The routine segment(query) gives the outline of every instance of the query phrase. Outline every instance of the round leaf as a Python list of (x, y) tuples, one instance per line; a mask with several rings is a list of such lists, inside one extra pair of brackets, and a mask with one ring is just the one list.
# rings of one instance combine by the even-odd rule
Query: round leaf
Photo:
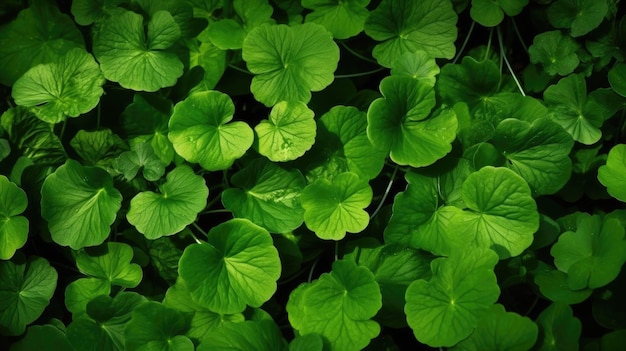
[(440, 69), (435, 60), (435, 59), (423, 51), (418, 51), (416, 52), (408, 52), (399, 57), (393, 64), (391, 68), (391, 75), (398, 76), (409, 76), (413, 78), (427, 83), (431, 86), (434, 86), (436, 81), (436, 76), (440, 73)]
[(84, 314), (86, 311), (86, 307), (89, 302), (98, 296), (103, 295), (109, 295), (111, 292), (111, 285), (108, 280), (97, 278), (81, 278), (74, 281), (67, 286), (65, 290), (65, 305), (68, 311), (70, 311), (73, 315), (78, 316)]
[(137, 350), (146, 351), (160, 351), (164, 350), (173, 351), (194, 351), (194, 346), (191, 340), (184, 335), (189, 328), (189, 320), (181, 312), (167, 307), (157, 302), (152, 301), (141, 304), (132, 311), (132, 316), (130, 320), (126, 325), (124, 332), (125, 343), (124, 350), (133, 351)]
[(265, 156), (275, 162), (281, 162), (293, 160), (301, 156), (312, 147), (315, 141), (316, 131), (316, 126), (314, 118), (314, 112), (307, 107), (306, 104), (299, 102), (290, 103), (286, 101), (281, 101), (275, 105), (272, 109), (268, 120), (263, 120), (254, 128), (258, 138), (258, 150), (260, 154)]
[(539, 339), (535, 347), (539, 350), (575, 350), (579, 349), (579, 340), (582, 328), (580, 320), (574, 316), (570, 306), (561, 302), (555, 302), (541, 312), (536, 321), (540, 328)]
[(83, 26), (87, 26), (93, 23), (106, 18), (112, 14), (118, 5), (122, 4), (125, 0), (73, 0), (71, 8), (71, 12), (76, 22), (77, 23)]
[(276, 290), (276, 282), (280, 275), (281, 268), (278, 253), (268, 232), (264, 229), (244, 219), (233, 219), (213, 227), (208, 234), (207, 243), (190, 245), (185, 250), (179, 262), (179, 275), (186, 283), (191, 295), (195, 302), (216, 313), (230, 314), (242, 312), (247, 306), (258, 307), (270, 298)]
[(320, 25), (313, 23), (306, 23), (298, 26), (274, 25), (262, 25), (252, 30), (245, 38), (242, 49), (242, 55), (247, 64), (248, 69), (255, 74), (251, 84), (250, 89), (256, 99), (267, 106), (272, 106), (282, 100), (308, 103), (311, 97), (311, 91), (320, 91), (332, 83), (339, 58), (339, 49), (332, 39), (331, 34)]
[(437, 85), (438, 91), (444, 101), (452, 105), (458, 102), (466, 102), (472, 110), (486, 100), (496, 94), (501, 78), (500, 70), (494, 61), (488, 60), (479, 61), (469, 56), (465, 56), (460, 64), (447, 64), (442, 67), (440, 76)]
[(492, 27), (501, 23), (504, 17), (504, 13), (509, 16), (517, 16), (528, 3), (528, 0), (472, 0), (472, 6), (470, 12), (471, 17), (480, 24), (486, 27)]
[(31, 257), (26, 261), (20, 254), (9, 261), (0, 261), (0, 334), (4, 335), (15, 336), (22, 334), (27, 326), (39, 317), (49, 303), (56, 288), (58, 275), (56, 270), (51, 266), (46, 259)]
[(626, 202), (626, 144), (618, 144), (612, 148), (609, 152), (606, 165), (601, 166), (598, 170), (598, 179), (607, 189), (610, 195), (621, 201)]
[(421, 1), (405, 0), (383, 0), (377, 8), (371, 12), (365, 23), (365, 33), (375, 40), (383, 42), (375, 46), (372, 54), (382, 66), (391, 67), (394, 62), (406, 52), (424, 51), (434, 58), (445, 58), (450, 59), (454, 56), (456, 49), (454, 43), (457, 36), (457, 16), (453, 9), (450, 0), (425, 0)]
[(35, 350), (58, 351), (74, 351), (75, 349), (61, 329), (51, 324), (44, 325), (35, 325), (28, 327), (27, 331), (23, 338), (11, 345), (10, 351), (30, 351)]
[(152, 15), (147, 25), (147, 31), (144, 27), (144, 18), (139, 14), (125, 10), (118, 10), (115, 14), (106, 19), (95, 33), (94, 38), (93, 51), (101, 66), (102, 71), (107, 79), (118, 83), (124, 88), (136, 90), (153, 92), (165, 87), (173, 86), (183, 72), (183, 65), (176, 53), (168, 49), (177, 41), (181, 34), (179, 27), (170, 13), (166, 11), (158, 11)]
[(51, 62), (38, 65), (31, 68), (18, 79), (13, 86), (12, 95), (15, 100), (16, 104), (27, 107), (39, 118), (48, 123), (60, 123), (68, 117), (77, 117), (92, 110), (98, 104), (103, 91), (102, 86), (105, 81), (97, 63), (92, 56), (83, 49), (76, 48), (69, 51), (64, 55)]
[(622, 96), (626, 96), (626, 64), (622, 63), (617, 63), (608, 73), (608, 78), (612, 89), (617, 93)]
[(85, 249), (79, 252), (76, 257), (76, 263), (80, 272), (86, 275), (104, 280), (110, 284), (130, 288), (136, 287), (142, 279), (143, 274), (140, 266), (131, 262), (133, 255), (133, 250), (131, 246), (124, 243), (112, 242), (108, 242), (104, 245), (99, 247)]
[(130, 202), (130, 209), (127, 214), (127, 218), (130, 224), (134, 225), (140, 233), (144, 234), (149, 239), (156, 239), (163, 236), (172, 235), (181, 231), (188, 225), (195, 221), (197, 214), (205, 208), (209, 191), (203, 178), (195, 174), (189, 166), (181, 165), (168, 173), (165, 183), (160, 186), (160, 193), (148, 191), (137, 194)]
[(234, 109), (233, 103), (228, 95), (217, 91), (207, 91), (192, 94), (174, 107), (174, 111), (169, 122), (170, 131), (168, 136), (178, 154), (189, 162), (198, 163), (205, 169), (211, 171), (227, 169), (250, 148), (254, 139), (252, 129), (244, 122), (240, 121), (227, 123), (233, 119)]
[(557, 0), (551, 4), (547, 11), (547, 16), (550, 23), (556, 28), (571, 28), (571, 37), (578, 37), (586, 34), (598, 27), (604, 19), (608, 12), (607, 0)]
[(114, 221), (121, 206), (122, 197), (119, 191), (113, 187), (113, 181), (110, 175), (101, 168), (93, 167), (84, 167), (76, 161), (67, 160), (67, 162), (46, 178), (42, 186), (41, 195), (41, 215), (47, 222), (53, 240), (60, 245), (69, 246), (75, 250), (88, 246), (95, 246), (103, 243), (109, 234), (111, 225)]
[(363, 30), (365, 21), (369, 13), (366, 8), (371, 0), (348, 0), (344, 1), (320, 0), (304, 0), (301, 5), (305, 8), (314, 10), (306, 16), (306, 22), (313, 22), (323, 25), (326, 29), (332, 33), (334, 38), (339, 39), (346, 39), (357, 35)]
[(225, 323), (215, 329), (212, 335), (208, 338), (201, 342), (196, 351), (231, 350), (286, 350), (287, 344), (280, 330), (274, 321), (270, 320), (260, 320), (258, 321), (245, 321), (241, 323)]
[(299, 227), (304, 219), (304, 210), (300, 203), (300, 194), (306, 185), (305, 179), (297, 169), (287, 171), (275, 164), (262, 159), (257, 159), (235, 174), (231, 179), (232, 184), (239, 188), (230, 188), (222, 191), (222, 201), (225, 207), (233, 212), (236, 217), (246, 218), (273, 233), (286, 233)]
[(356, 174), (349, 172), (339, 174), (332, 182), (322, 178), (308, 185), (301, 194), (301, 206), (305, 209), (304, 218), (306, 226), (322, 239), (341, 240), (347, 232), (356, 233), (363, 231), (369, 223), (369, 215), (364, 209), (370, 204), (373, 196), (372, 189), (366, 181), (360, 179)]
[(29, 222), (27, 218), (19, 215), (26, 209), (28, 200), (25, 192), (15, 184), (9, 181), (4, 175), (0, 175), (0, 260), (7, 260), (14, 256), (16, 251), (25, 244), (28, 236), (29, 226)]
[(579, 59), (576, 52), (579, 46), (574, 39), (558, 30), (554, 31), (550, 31), (539, 34), (534, 37), (533, 43), (528, 50), (531, 62), (537, 64), (541, 64), (546, 72), (552, 76), (557, 75), (565, 76), (573, 72), (579, 66)]

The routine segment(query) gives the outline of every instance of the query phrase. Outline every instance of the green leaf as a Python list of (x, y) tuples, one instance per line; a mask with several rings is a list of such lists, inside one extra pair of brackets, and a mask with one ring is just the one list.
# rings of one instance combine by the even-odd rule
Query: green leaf
[(599, 26), (604, 19), (608, 12), (607, 0), (557, 0), (551, 4), (546, 11), (548, 19), (551, 25), (556, 28), (571, 28), (571, 37), (579, 37), (588, 33)]
[(232, 7), (236, 15), (234, 18), (226, 18), (211, 22), (206, 32), (212, 43), (219, 48), (223, 50), (234, 49), (241, 49), (245, 36), (253, 29), (265, 23), (273, 24), (276, 22), (271, 18), (273, 11), (273, 7), (265, 0), (233, 0)]
[(363, 231), (369, 223), (369, 215), (364, 209), (370, 204), (373, 196), (372, 190), (367, 181), (360, 179), (355, 173), (345, 172), (336, 176), (332, 182), (322, 178), (310, 184), (302, 191), (301, 198), (302, 206), (305, 210), (304, 219), (306, 226), (320, 238), (327, 240), (341, 240), (347, 232), (356, 233)]
[(500, 292), (493, 269), (498, 260), (498, 256), (493, 251), (486, 249), (459, 250), (447, 258), (437, 258), (430, 264), (434, 275), (430, 281), (420, 279), (415, 281), (410, 284), (406, 292), (406, 302), (405, 311), (408, 323), (418, 341), (427, 344), (432, 347), (450, 347), (469, 336), (482, 318), (488, 314), (490, 308), (496, 301)]
[(91, 166), (96, 165), (106, 166), (108, 159), (115, 157), (121, 152), (120, 148), (126, 148), (122, 139), (117, 135), (113, 133), (110, 129), (106, 129), (94, 131), (87, 131), (82, 129), (81, 128), (70, 142), (71, 146), (86, 164)]
[(539, 339), (535, 346), (535, 350), (579, 350), (579, 345), (578, 341), (581, 334), (581, 323), (579, 319), (574, 316), (570, 306), (561, 302), (555, 302), (542, 311), (537, 318), (536, 322), (540, 328)]
[(311, 98), (311, 91), (320, 91), (332, 83), (339, 58), (339, 49), (332, 39), (332, 35), (320, 25), (313, 23), (307, 23), (290, 27), (285, 25), (262, 25), (252, 30), (245, 38), (242, 49), (242, 57), (246, 61), (248, 69), (255, 74), (250, 87), (255, 99), (269, 107), (281, 101), (299, 102), (308, 103)]
[(598, 215), (592, 216), (582, 214), (577, 218), (577, 231), (568, 231), (560, 235), (559, 239), (552, 247), (550, 253), (555, 259), (555, 264), (558, 269), (567, 274), (567, 282), (569, 287), (574, 290), (588, 288), (595, 289), (609, 283), (617, 277), (626, 259), (626, 244), (624, 240), (624, 228), (617, 219), (610, 218), (603, 221)]
[(370, 340), (378, 335), (380, 331), (380, 325), (371, 319), (382, 306), (382, 299), (379, 287), (374, 278), (373, 274), (365, 267), (359, 267), (351, 260), (338, 260), (333, 263), (331, 272), (322, 274), (319, 279), (311, 283), (305, 283), (291, 293), (287, 306), (289, 320), (293, 327), (302, 335), (313, 333), (320, 334), (330, 345), (331, 349), (344, 350), (360, 350), (369, 344)]
[(46, 1), (33, 1), (31, 6), (21, 11), (16, 19), (0, 27), (0, 64), (3, 68), (0, 72), (0, 83), (9, 86), (13, 85), (16, 80), (31, 68), (43, 63), (48, 63), (56, 60), (74, 48), (84, 48), (85, 44), (82, 34), (76, 27), (71, 18), (61, 12), (57, 7)]
[(48, 123), (60, 123), (68, 117), (77, 117), (92, 110), (98, 104), (103, 93), (102, 86), (105, 80), (94, 58), (83, 49), (77, 48), (69, 51), (51, 62), (40, 64), (31, 68), (14, 82), (12, 94), (16, 104), (27, 107), (39, 118)]
[(170, 13), (166, 11), (159, 11), (153, 14), (148, 22), (146, 31), (143, 24), (144, 18), (140, 15), (131, 11), (119, 10), (115, 14), (103, 21), (93, 39), (93, 51), (101, 66), (102, 71), (106, 79), (119, 83), (122, 87), (133, 90), (154, 92), (164, 87), (169, 87), (174, 85), (183, 72), (183, 64), (175, 53), (169, 49), (178, 39), (182, 35), (179, 27)]
[(246, 321), (239, 323), (225, 323), (219, 326), (215, 329), (214, 334), (202, 341), (196, 351), (229, 350), (237, 351), (256, 350), (266, 350), (287, 351), (287, 343), (277, 325), (271, 320), (259, 320), (257, 321)]
[(119, 191), (114, 187), (112, 177), (105, 171), (96, 167), (85, 167), (73, 160), (67, 160), (65, 164), (56, 169), (56, 171), (48, 176), (43, 183), (41, 193), (41, 215), (47, 222), (52, 238), (57, 244), (70, 247), (75, 250), (88, 246), (95, 246), (103, 243), (110, 233), (110, 226), (114, 221), (121, 206), (122, 197)]
[(137, 350), (144, 351), (194, 351), (194, 346), (191, 340), (184, 335), (189, 328), (189, 320), (180, 312), (165, 306), (158, 302), (150, 301), (140, 305), (133, 310), (131, 319), (126, 325), (124, 332), (125, 339), (124, 350), (133, 351)]
[(217, 91), (207, 91), (192, 94), (174, 107), (174, 111), (169, 122), (170, 131), (168, 137), (174, 146), (177, 153), (189, 162), (198, 163), (205, 169), (211, 171), (227, 169), (250, 148), (254, 139), (253, 131), (246, 123), (241, 121), (231, 122), (235, 110), (233, 102), (228, 95)]
[(535, 196), (555, 193), (563, 187), (569, 179), (572, 169), (572, 164), (569, 154), (573, 146), (573, 141), (570, 135), (557, 124), (546, 118), (541, 118), (530, 123), (514, 119), (507, 119), (498, 124), (494, 138), (491, 142), (504, 156), (506, 160), (506, 166), (524, 178), (528, 183)]
[(508, 16), (517, 16), (528, 3), (528, 0), (498, 0), (494, 1), (490, 0), (472, 0), (472, 6), (470, 12), (470, 14), (473, 20), (486, 27), (494, 27), (501, 23), (504, 18), (504, 12)]
[(74, 17), (74, 19), (79, 25), (86, 26), (90, 25), (95, 22), (98, 22), (113, 14), (117, 6), (125, 2), (125, 0), (73, 0), (71, 7), (71, 12)]
[(148, 191), (138, 193), (130, 202), (130, 209), (127, 214), (127, 220), (141, 233), (151, 240), (164, 236), (172, 235), (181, 231), (188, 225), (195, 221), (198, 213), (204, 209), (206, 205), (209, 191), (203, 178), (195, 174), (189, 166), (182, 165), (177, 167), (168, 174), (165, 182), (159, 188), (160, 193)]
[(291, 341), (289, 345), (289, 351), (323, 351), (324, 347), (323, 338), (318, 334), (307, 334), (305, 335), (298, 336)]
[(608, 75), (608, 79), (612, 89), (618, 94), (622, 96), (626, 97), (626, 64), (622, 63), (618, 63), (609, 70)]
[(87, 314), (74, 318), (67, 328), (67, 337), (78, 351), (97, 350), (108, 351), (123, 350), (124, 346), (124, 329), (127, 323), (131, 318), (131, 314), (134, 309), (148, 300), (145, 297), (133, 292), (120, 292), (114, 298), (104, 295), (99, 295), (89, 302), (86, 307)]
[(457, 16), (453, 9), (450, 1), (444, 0), (426, 0), (422, 1), (404, 0), (383, 0), (376, 9), (371, 12), (365, 23), (365, 33), (376, 41), (383, 41), (375, 47), (372, 54), (382, 66), (392, 67), (393, 63), (405, 53), (410, 52), (424, 51), (434, 58), (445, 58), (450, 59), (454, 56), (456, 49), (454, 43), (457, 37)]
[(35, 325), (28, 327), (27, 331), (23, 338), (11, 345), (10, 351), (30, 351), (35, 350), (58, 351), (74, 351), (75, 349), (61, 329), (49, 324), (44, 325)]
[(280, 275), (280, 262), (277, 251), (273, 244), (270, 234), (264, 229), (244, 219), (233, 219), (213, 227), (208, 234), (207, 243), (189, 245), (181, 257), (179, 264), (179, 275), (186, 283), (192, 297), (195, 302), (216, 313), (229, 314), (242, 312), (247, 306), (258, 307), (270, 298), (276, 290), (276, 282)]
[(27, 325), (35, 321), (43, 312), (48, 305), (56, 288), (58, 275), (56, 270), (44, 258), (32, 256), (25, 260), (23, 256), (19, 255), (8, 261), (0, 261), (0, 335), (18, 336), (23, 333)]
[(612, 147), (612, 148), (609, 152), (606, 164), (602, 166), (598, 169), (598, 179), (607, 189), (610, 195), (621, 201), (626, 202), (626, 144), (619, 144)]
[(423, 51), (418, 51), (414, 52), (408, 52), (399, 57), (391, 66), (391, 76), (409, 76), (420, 81), (422, 81), (434, 87), (436, 80), (436, 76), (440, 73), (440, 69), (436, 62), (435, 58), (430, 56), (429, 54)]
[(313, 10), (312, 12), (308, 13), (305, 20), (323, 25), (326, 29), (332, 33), (334, 38), (339, 39), (346, 39), (358, 35), (364, 28), (365, 21), (369, 14), (366, 7), (371, 0), (348, 0), (344, 1), (320, 0), (303, 0), (302, 7)]
[(187, 334), (190, 338), (196, 339), (202, 341), (206, 339), (211, 339), (218, 335), (218, 329), (221, 325), (239, 323), (243, 322), (245, 318), (243, 314), (239, 313), (231, 314), (221, 314), (213, 312), (207, 309), (194, 301), (190, 293), (184, 280), (178, 278), (175, 284), (168, 289), (162, 304), (183, 312), (193, 312), (190, 328)]
[(189, 53), (190, 68), (201, 67), (204, 71), (202, 81), (193, 88), (191, 92), (210, 90), (214, 89), (224, 73), (226, 69), (226, 57), (227, 51), (221, 50), (215, 46), (203, 32), (196, 38), (199, 40), (188, 40), (187, 42)]
[(584, 289), (574, 290), (570, 288), (567, 282), (567, 274), (547, 265), (543, 263), (539, 264), (545, 268), (538, 269), (534, 277), (535, 284), (537, 284), (542, 295), (554, 302), (559, 301), (568, 304), (575, 304), (583, 302), (593, 293), (593, 289)]
[(25, 192), (15, 184), (11, 182), (4, 175), (0, 175), (0, 260), (6, 260), (11, 259), (17, 250), (21, 248), (26, 243), (29, 230), (29, 220), (20, 214), (25, 211), (28, 203), (28, 199)]
[(391, 76), (383, 79), (380, 85), (380, 90), (383, 96), (371, 103), (367, 112), (368, 120), (367, 135), (374, 146), (384, 150), (390, 150), (390, 157), (396, 164), (417, 167), (428, 166), (452, 151), (451, 143), (456, 138), (457, 120), (454, 111), (450, 109), (441, 109), (430, 113), (436, 102), (434, 89), (426, 83), (407, 77)]
[(65, 305), (68, 311), (70, 311), (74, 316), (79, 316), (85, 313), (87, 304), (96, 297), (102, 295), (109, 295), (111, 292), (111, 285), (109, 281), (104, 279), (89, 277), (91, 278), (80, 278), (68, 284), (65, 290)]
[(486, 100), (497, 93), (501, 78), (500, 70), (492, 60), (488, 60), (478, 61), (469, 56), (465, 56), (460, 64), (447, 64), (442, 67), (437, 86), (437, 90), (445, 102), (452, 105), (458, 102), (463, 102), (467, 103), (470, 109), (474, 109), (480, 103)]
[(150, 143), (146, 142), (140, 142), (132, 145), (131, 150), (123, 153), (115, 160), (114, 165), (116, 169), (123, 174), (126, 180), (133, 180), (141, 169), (143, 178), (149, 181), (157, 181), (165, 174), (165, 166), (161, 160), (154, 151)]
[(254, 128), (258, 139), (258, 145), (256, 148), (260, 154), (265, 156), (272, 161), (279, 162), (289, 161), (298, 158), (311, 148), (315, 141), (316, 131), (316, 126), (314, 118), (314, 112), (307, 107), (307, 105), (301, 102), (293, 102), (281, 101), (272, 107), (268, 120), (263, 120)]
[(468, 209), (454, 217), (448, 228), (455, 236), (455, 247), (462, 248), (472, 246), (492, 248), (502, 259), (517, 256), (530, 246), (533, 240), (533, 235), (539, 227), (539, 215), (537, 211), (537, 206), (531, 195), (531, 191), (528, 185), (522, 178), (512, 171), (506, 168), (498, 168), (487, 166), (469, 175), (463, 184), (462, 197)]
[(139, 284), (143, 276), (142, 270), (140, 266), (131, 262), (133, 255), (133, 250), (131, 246), (125, 243), (111, 242), (107, 242), (105, 245), (97, 247), (84, 249), (76, 255), (76, 264), (80, 272), (88, 276), (104, 280), (111, 285), (133, 288)]
[(542, 33), (535, 36), (532, 44), (528, 50), (531, 62), (535, 64), (541, 64), (546, 73), (552, 76), (556, 75), (565, 76), (573, 72), (579, 66), (579, 59), (576, 52), (579, 47), (575, 40), (568, 35), (563, 34), (560, 30), (555, 30)]
[(233, 175), (230, 182), (238, 188), (230, 188), (222, 191), (222, 200), (224, 207), (232, 211), (235, 216), (246, 218), (273, 233), (286, 233), (299, 227), (304, 219), (304, 210), (300, 203), (300, 194), (306, 185), (305, 179), (297, 169), (287, 170), (262, 158), (253, 161), (240, 171)]
[(530, 350), (537, 340), (538, 334), (538, 327), (533, 321), (514, 312), (506, 312), (504, 306), (497, 304), (492, 306), (488, 313), (479, 322), (474, 332), (466, 339), (451, 348), (450, 351), (473, 350), (498, 350), (521, 351)]

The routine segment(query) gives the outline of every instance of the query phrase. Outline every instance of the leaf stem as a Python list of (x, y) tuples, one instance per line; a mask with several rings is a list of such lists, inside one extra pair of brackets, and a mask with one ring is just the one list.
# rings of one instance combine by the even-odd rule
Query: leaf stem
[(506, 56), (506, 51), (505, 53), (504, 47), (501, 30), (499, 26), (497, 28), (498, 41), (500, 46), (500, 53), (501, 57), (504, 61), (518, 88), (522, 96), (526, 96), (526, 95), (523, 89), (512, 68)]
[(362, 60), (378, 65), (378, 62), (372, 59), (366, 57), (360, 54), (354, 50), (349, 47), (344, 41), (340, 41), (339, 43), (350, 53), (354, 56)]
[(254, 75), (253, 73), (247, 70), (236, 66), (232, 64), (228, 64), (228, 67), (240, 72), (250, 75)]
[(339, 252), (338, 254), (339, 250), (339, 241), (335, 241), (334, 257), (334, 261), (336, 261), (340, 258), (338, 258)]
[(59, 140), (62, 140), (64, 135), (67, 123), (67, 119), (66, 118), (63, 122), (60, 133), (59, 138)]
[(515, 20), (514, 17), (510, 17), (511, 20), (513, 25), (514, 31), (516, 34), (525, 52), (528, 53), (528, 48), (523, 39), (517, 25)]
[(101, 124), (101, 103), (98, 103), (97, 108), (97, 120), (96, 129), (99, 129)]
[[(192, 224), (196, 230), (206, 237), (208, 237), (208, 235), (196, 222), (192, 222)], [(191, 233), (193, 237), (197, 243), (201, 243), (193, 233), (192, 231)]]
[(347, 78), (351, 78), (364, 76), (376, 73), (382, 71), (386, 69), (386, 67), (380, 67), (378, 68), (373, 70), (362, 72), (350, 74), (340, 75), (335, 75), (335, 79)]
[(462, 54), (470, 38), (475, 26), (476, 21), (472, 21), (470, 28), (469, 28), (467, 36), (466, 36), (462, 45), (456, 56), (452, 62), (452, 64), (454, 64), (458, 61)]
[(377, 207), (370, 217), (370, 220), (374, 218), (378, 213), (381, 209), (390, 191), (396, 175), (400, 165), (396, 165), (390, 179), (383, 196)]
[(216, 209), (212, 210), (208, 210), (201, 213), (205, 215), (207, 214), (224, 213), (231, 213), (231, 211), (226, 209)]
[(493, 28), (494, 27), (490, 28), (489, 36), (487, 44), (487, 49), (486, 47), (485, 55), (483, 59), (483, 61), (487, 59), (489, 54), (490, 48), (491, 50), (491, 45), (493, 33)]
[(308, 283), (311, 283), (314, 270), (316, 267), (320, 259), (319, 255), (312, 265), (309, 272), (307, 280)]

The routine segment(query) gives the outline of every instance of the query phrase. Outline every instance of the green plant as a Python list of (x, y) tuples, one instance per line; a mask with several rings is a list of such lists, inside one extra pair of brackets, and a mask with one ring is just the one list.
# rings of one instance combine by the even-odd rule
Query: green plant
[(0, 92), (0, 343), (16, 350), (396, 350), (405, 349), (496, 350), (618, 350), (626, 339), (625, 209), (626, 193), (626, 21), (620, 0), (229, 0), (77, 0), (69, 2), (5, 1), (0, 7)]

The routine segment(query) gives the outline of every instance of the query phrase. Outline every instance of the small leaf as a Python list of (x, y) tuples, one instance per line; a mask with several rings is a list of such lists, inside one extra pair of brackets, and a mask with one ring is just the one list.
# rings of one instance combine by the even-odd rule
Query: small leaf
[(84, 167), (76, 161), (69, 160), (46, 178), (42, 186), (41, 215), (47, 222), (52, 238), (57, 244), (70, 247), (76, 250), (88, 246), (95, 246), (104, 242), (110, 232), (110, 226), (114, 221), (121, 206), (122, 197), (119, 191), (114, 187), (112, 178), (106, 171), (96, 167)]
[(194, 351), (194, 346), (191, 340), (184, 335), (189, 328), (189, 320), (180, 312), (165, 306), (158, 302), (150, 301), (140, 305), (133, 310), (131, 319), (126, 325), (124, 331), (124, 350), (133, 351), (160, 351), (164, 350), (173, 351)]
[(149, 142), (140, 142), (132, 145), (131, 150), (123, 153), (115, 160), (114, 165), (116, 169), (123, 174), (126, 180), (133, 180), (141, 169), (143, 178), (149, 181), (157, 181), (165, 174), (165, 166), (159, 157), (155, 153)]
[(561, 302), (555, 302), (541, 312), (536, 321), (540, 328), (539, 338), (535, 348), (538, 350), (579, 350), (579, 340), (581, 333), (581, 323), (579, 319), (574, 316), (570, 306)]
[(366, 181), (360, 179), (356, 174), (349, 172), (339, 174), (332, 182), (322, 178), (308, 185), (301, 194), (301, 206), (305, 209), (304, 218), (306, 226), (320, 238), (328, 240), (341, 240), (347, 232), (356, 233), (363, 231), (369, 223), (369, 215), (364, 209), (370, 204), (373, 196), (372, 189)]
[(26, 243), (29, 230), (29, 220), (20, 214), (26, 210), (28, 199), (25, 192), (15, 184), (9, 181), (4, 175), (0, 175), (0, 219), (0, 256), (0, 260), (6, 260), (11, 259), (17, 250), (21, 248)]
[[(306, 23), (298, 26), (275, 25), (262, 25), (252, 30), (245, 38), (242, 49), (242, 56), (251, 72), (255, 74), (251, 84), (250, 89), (256, 99), (269, 107), (281, 101), (299, 102), (308, 103), (311, 97), (311, 91), (320, 91), (332, 83), (339, 58), (339, 49), (332, 39), (331, 34), (320, 25), (313, 23)], [(300, 45), (306, 41), (306, 46)]]
[(263, 120), (254, 128), (258, 138), (258, 150), (260, 154), (265, 156), (275, 162), (283, 162), (293, 160), (300, 157), (311, 148), (315, 141), (316, 131), (316, 126), (314, 118), (314, 112), (307, 107), (306, 104), (299, 102), (290, 103), (286, 101), (282, 101), (274, 105), (272, 109), (268, 120)]
[(247, 123), (241, 121), (231, 122), (234, 112), (234, 104), (228, 95), (217, 91), (207, 91), (192, 94), (174, 107), (174, 111), (169, 122), (170, 131), (168, 136), (178, 154), (189, 162), (198, 163), (206, 170), (211, 171), (227, 169), (251, 147), (254, 137), (252, 130)]
[(127, 214), (127, 218), (130, 224), (134, 225), (140, 233), (144, 234), (147, 238), (152, 240), (164, 236), (176, 234), (196, 220), (197, 214), (205, 208), (209, 191), (203, 178), (195, 174), (189, 166), (183, 165), (177, 167), (167, 175), (165, 183), (160, 186), (160, 193), (148, 191), (138, 193), (130, 202), (130, 209)]
[(604, 19), (608, 12), (607, 0), (557, 0), (550, 5), (547, 10), (547, 16), (550, 24), (556, 28), (570, 28), (572, 37), (579, 37), (588, 33), (599, 26)]
[(321, 0), (304, 0), (301, 7), (314, 10), (306, 16), (306, 22), (313, 22), (323, 25), (326, 29), (332, 33), (334, 38), (339, 39), (346, 39), (357, 35), (363, 30), (365, 21), (369, 13), (366, 7), (371, 0), (347, 0), (343, 1)]
[(535, 64), (541, 64), (545, 71), (552, 76), (557, 75), (565, 76), (573, 72), (579, 66), (579, 59), (577, 53), (578, 45), (574, 39), (558, 30), (554, 31), (550, 31), (539, 34), (534, 37), (533, 43), (528, 49), (531, 62)]
[(414, 79), (422, 81), (434, 87), (436, 80), (436, 76), (440, 73), (440, 69), (436, 62), (435, 58), (423, 51), (417, 51), (415, 52), (409, 52), (402, 55), (394, 62), (391, 68), (391, 76), (409, 76)]
[(253, 29), (265, 23), (273, 24), (276, 22), (272, 19), (273, 7), (265, 0), (233, 0), (232, 7), (236, 15), (232, 18), (225, 18), (212, 22), (206, 30), (208, 36), (213, 44), (222, 50), (235, 49), (241, 49), (245, 36)]
[(48, 305), (57, 285), (58, 272), (50, 265), (46, 259), (32, 256), (25, 260), (23, 256), (19, 255), (8, 261), (0, 261), (0, 307), (0, 335), (17, 336), (23, 333), (27, 325), (35, 321), (43, 312)]
[(58, 123), (63, 121), (68, 117), (77, 117), (92, 110), (98, 104), (103, 93), (102, 85), (105, 81), (99, 68), (93, 57), (83, 49), (76, 48), (69, 51), (64, 55), (53, 61), (35, 66), (23, 74), (14, 84), (12, 94), (16, 104), (27, 107), (40, 119), (49, 123)]
[(454, 44), (457, 37), (457, 16), (453, 9), (450, 1), (444, 0), (426, 0), (422, 1), (404, 0), (383, 0), (376, 9), (371, 12), (365, 23), (365, 33), (376, 41), (383, 41), (374, 48), (372, 54), (382, 66), (391, 67), (395, 61), (407, 52), (423, 51), (435, 58), (444, 58), (451, 59), (454, 55), (456, 50)]
[(258, 307), (270, 298), (276, 290), (276, 282), (280, 275), (280, 262), (277, 250), (274, 246), (270, 235), (266, 230), (244, 219), (233, 219), (213, 227), (208, 234), (207, 243), (193, 244), (186, 248), (179, 262), (179, 275), (185, 282), (194, 301), (200, 305), (216, 313), (227, 314), (240, 313), (249, 305), (253, 307)]
[(225, 207), (233, 212), (236, 217), (246, 218), (273, 233), (286, 233), (299, 227), (304, 219), (304, 210), (300, 203), (300, 194), (306, 185), (305, 179), (297, 169), (287, 170), (275, 164), (262, 159), (257, 159), (235, 174), (231, 179), (232, 184), (239, 188), (230, 188), (222, 191), (222, 201)]
[(528, 3), (528, 0), (498, 0), (494, 1), (490, 0), (472, 0), (472, 6), (470, 12), (470, 14), (473, 20), (486, 27), (494, 27), (501, 23), (504, 18), (504, 12), (508, 16), (517, 16)]
[(113, 133), (110, 129), (106, 129), (94, 131), (87, 131), (82, 129), (81, 128), (70, 142), (71, 146), (86, 164), (91, 166), (98, 165), (106, 166), (108, 159), (115, 157), (121, 152), (121, 147), (126, 148), (122, 139), (117, 135)]
[(626, 144), (617, 144), (609, 152), (606, 165), (601, 166), (598, 170), (598, 179), (607, 189), (610, 195), (621, 201), (626, 202)]
[(608, 79), (612, 89), (618, 94), (622, 96), (626, 97), (626, 64), (622, 63), (617, 63), (608, 73)]
[(131, 262), (133, 255), (133, 250), (131, 246), (127, 244), (115, 242), (107, 242), (105, 245), (93, 248), (88, 248), (79, 252), (76, 257), (76, 264), (80, 272), (88, 276), (104, 280), (111, 285), (133, 288), (139, 284), (143, 276), (142, 270), (140, 266)]

